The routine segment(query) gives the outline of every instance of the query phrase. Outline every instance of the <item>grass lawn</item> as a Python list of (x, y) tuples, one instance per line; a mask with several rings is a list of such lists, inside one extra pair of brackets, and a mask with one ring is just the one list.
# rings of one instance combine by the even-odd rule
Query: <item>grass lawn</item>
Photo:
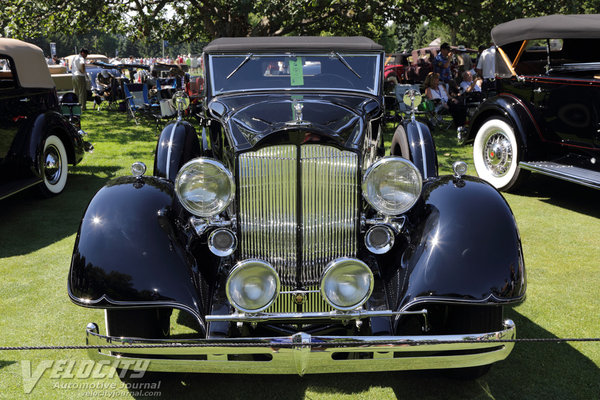
[[(67, 275), (78, 225), (87, 204), (97, 190), (111, 178), (128, 174), (132, 161), (143, 160), (151, 171), (157, 134), (152, 124), (136, 126), (121, 113), (104, 111), (86, 111), (82, 123), (96, 149), (79, 166), (72, 168), (66, 190), (58, 197), (41, 201), (31, 190), (0, 201), (0, 346), (53, 345), (84, 345), (84, 327), (90, 320), (103, 325), (103, 311), (80, 308), (71, 303), (66, 292)], [(230, 399), (270, 398), (287, 399), (600, 399), (600, 342), (548, 344), (544, 343), (518, 343), (508, 359), (495, 365), (487, 375), (475, 381), (452, 380), (435, 371), (299, 376), (162, 374), (145, 377), (146, 383), (158, 385), (159, 398)], [(527, 301), (506, 312), (516, 323), (518, 336), (530, 338), (600, 337), (600, 211), (600, 192), (535, 175), (518, 193), (505, 195), (515, 215), (521, 233), (528, 278)], [(56, 379), (51, 369), (43, 373), (37, 385), (32, 385), (45, 360), (73, 361), (76, 372), (87, 359), (85, 350), (56, 351), (0, 351), (0, 399), (56, 399), (94, 397), (151, 398), (152, 389), (122, 388), (119, 377)], [(435, 132), (441, 173), (449, 173), (453, 161), (460, 159), (469, 162), (469, 174), (475, 174), (471, 159), (471, 146), (457, 147), (453, 132)], [(85, 384), (106, 385), (114, 389), (86, 389)]]

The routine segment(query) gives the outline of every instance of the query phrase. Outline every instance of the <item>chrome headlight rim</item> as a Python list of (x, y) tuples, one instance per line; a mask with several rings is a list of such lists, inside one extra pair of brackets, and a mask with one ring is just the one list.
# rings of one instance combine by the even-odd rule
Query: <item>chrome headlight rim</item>
[[(191, 160), (184, 164), (180, 169), (176, 177), (174, 186), (177, 197), (182, 206), (189, 212), (194, 215), (205, 218), (213, 217), (223, 212), (231, 203), (235, 199), (236, 187), (235, 180), (232, 172), (219, 161), (215, 159), (203, 157), (199, 157)], [(182, 175), (187, 169), (196, 164), (208, 164), (213, 166), (216, 168), (226, 176), (230, 188), (229, 193), (229, 197), (225, 203), (220, 207), (209, 212), (205, 212), (191, 207), (185, 199), (181, 191), (179, 182)]]
[[(324, 271), (320, 280), (320, 291), (323, 298), (330, 306), (339, 311), (352, 311), (362, 306), (370, 297), (372, 293), (374, 285), (374, 277), (372, 272), (368, 265), (359, 259), (347, 257), (341, 257), (329, 262)], [(359, 302), (351, 306), (341, 306), (335, 303), (328, 298), (325, 287), (325, 279), (337, 268), (344, 264), (350, 262), (361, 265), (368, 273), (370, 282), (368, 291), (361, 299)]]
[[(227, 298), (230, 304), (237, 310), (244, 313), (248, 313), (252, 314), (261, 312), (270, 307), (276, 300), (278, 298), (281, 286), (279, 275), (273, 266), (269, 263), (260, 259), (247, 259), (238, 262), (230, 272), (227, 278), (225, 290)], [(232, 297), (230, 293), (230, 285), (233, 277), (249, 264), (259, 264), (262, 266), (267, 268), (273, 275), (275, 277), (276, 285), (275, 291), (270, 301), (263, 306), (256, 309), (251, 309), (240, 306)]]
[[(423, 182), (421, 174), (417, 167), (409, 160), (398, 156), (387, 156), (379, 159), (368, 168), (364, 174), (362, 184), (362, 195), (369, 205), (382, 215), (389, 216), (394, 216), (402, 214), (412, 209), (419, 199), (422, 192)], [(412, 201), (402, 208), (393, 210), (387, 209), (374, 201), (369, 195), (368, 185), (369, 185), (371, 177), (376, 170), (382, 166), (392, 163), (397, 163), (399, 162), (409, 167), (414, 171), (417, 178), (416, 185), (418, 195), (413, 198)]]

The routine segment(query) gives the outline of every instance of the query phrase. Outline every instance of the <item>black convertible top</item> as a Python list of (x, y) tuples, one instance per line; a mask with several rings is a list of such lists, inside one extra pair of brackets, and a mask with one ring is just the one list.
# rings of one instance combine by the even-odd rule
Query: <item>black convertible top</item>
[(204, 47), (204, 52), (209, 53), (237, 53), (277, 51), (293, 52), (320, 51), (364, 51), (368, 52), (377, 51), (383, 51), (383, 47), (370, 39), (365, 37), (327, 37), (301, 36), (299, 37), (251, 37), (219, 38), (214, 40)]
[(498, 46), (502, 46), (506, 44), (524, 40), (539, 39), (577, 39), (600, 38), (600, 14), (562, 15), (552, 15), (534, 18), (517, 19), (498, 25), (492, 29), (491, 33), (492, 41)]

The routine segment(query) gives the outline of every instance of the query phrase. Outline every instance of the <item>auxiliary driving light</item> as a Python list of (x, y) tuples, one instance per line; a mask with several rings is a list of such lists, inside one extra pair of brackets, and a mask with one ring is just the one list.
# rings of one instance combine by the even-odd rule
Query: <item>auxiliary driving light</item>
[(235, 250), (237, 246), (237, 240), (235, 234), (229, 229), (220, 228), (215, 230), (209, 235), (208, 240), (208, 246), (211, 252), (216, 255), (220, 257), (225, 257), (231, 255)]
[(394, 243), (394, 232), (389, 226), (385, 225), (374, 225), (366, 232), (364, 240), (367, 248), (371, 253), (376, 254), (385, 254), (393, 247)]
[(339, 258), (330, 262), (327, 266), (323, 274), (321, 281), (321, 293), (324, 299), (334, 308), (343, 311), (353, 310), (361, 306), (370, 296), (373, 288), (373, 275), (369, 267), (363, 262), (357, 259), (347, 258)]
[(269, 307), (276, 300), (280, 287), (280, 281), (277, 273), (273, 267), (268, 263), (264, 261), (255, 259), (250, 259), (239, 262), (232, 270), (227, 280), (226, 287), (226, 293), (230, 302), (238, 311), (250, 313), (254, 313), (259, 312)]

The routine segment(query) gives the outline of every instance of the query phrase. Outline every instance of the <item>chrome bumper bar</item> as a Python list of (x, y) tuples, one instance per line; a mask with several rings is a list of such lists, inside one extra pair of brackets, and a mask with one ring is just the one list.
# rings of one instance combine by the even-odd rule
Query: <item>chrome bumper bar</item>
[[(119, 362), (123, 365), (137, 365), (141, 362), (151, 371), (257, 374), (305, 374), (342, 372), (347, 373), (358, 372), (457, 368), (484, 365), (505, 359), (514, 347), (514, 342), (497, 342), (501, 340), (513, 340), (516, 334), (515, 325), (511, 320), (505, 320), (503, 331), (464, 335), (413, 336), (312, 336), (305, 333), (300, 333), (287, 337), (203, 339), (185, 340), (157, 340), (111, 337), (100, 335), (95, 324), (88, 324), (86, 341), (89, 346), (103, 346), (87, 350), (91, 359), (105, 363)], [(110, 350), (110, 346), (127, 346)], [(155, 347), (134, 347), (137, 345), (146, 345)]]
[(422, 315), (424, 319), (424, 323), (427, 331), (428, 324), (427, 313), (426, 309), (414, 311), (409, 311), (371, 310), (356, 310), (345, 312), (338, 311), (324, 312), (281, 313), (259, 313), (251, 314), (239, 313), (228, 315), (208, 315), (205, 317), (208, 322), (228, 321), (237, 322), (252, 322), (275, 321), (282, 321), (291, 320), (295, 321), (316, 320), (326, 319), (327, 320), (337, 320), (346, 321), (377, 317), (390, 317), (402, 315)]

